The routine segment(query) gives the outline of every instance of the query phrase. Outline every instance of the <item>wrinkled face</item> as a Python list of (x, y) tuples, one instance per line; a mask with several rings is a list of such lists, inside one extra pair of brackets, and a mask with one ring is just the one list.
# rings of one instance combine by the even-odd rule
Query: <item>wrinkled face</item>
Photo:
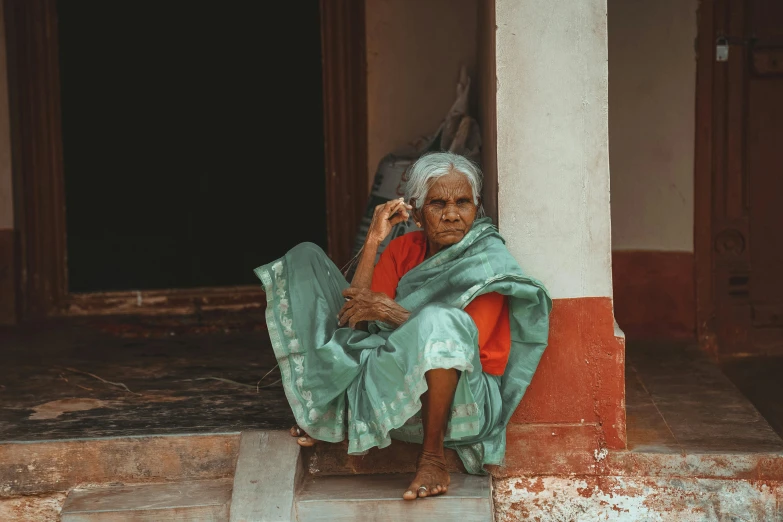
[(428, 191), (422, 208), (415, 211), (414, 216), (421, 223), (428, 240), (428, 256), (432, 256), (442, 249), (457, 243), (461, 240), (470, 229), (476, 217), (478, 206), (474, 203), (471, 186), (466, 176), (459, 172), (452, 172), (437, 179)]

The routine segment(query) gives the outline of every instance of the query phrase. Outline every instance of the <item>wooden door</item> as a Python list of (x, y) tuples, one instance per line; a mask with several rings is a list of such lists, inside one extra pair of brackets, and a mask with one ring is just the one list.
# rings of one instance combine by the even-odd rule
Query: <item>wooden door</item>
[[(778, 0), (717, 0), (703, 3), (701, 8), (697, 137), (697, 280), (701, 339), (712, 338), (718, 355), (783, 353), (783, 3)], [(719, 61), (715, 50), (723, 37), (728, 45), (728, 59)]]

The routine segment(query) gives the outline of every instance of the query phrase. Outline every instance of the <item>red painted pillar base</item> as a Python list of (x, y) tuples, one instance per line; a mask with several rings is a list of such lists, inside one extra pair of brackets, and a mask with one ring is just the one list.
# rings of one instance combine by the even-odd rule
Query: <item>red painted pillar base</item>
[[(531, 384), (522, 402), (512, 418), (508, 431), (508, 448), (506, 458), (506, 473), (522, 472), (527, 473), (578, 472), (584, 466), (595, 464), (595, 459), (600, 460), (602, 449), (624, 449), (626, 445), (625, 412), (625, 350), (624, 339), (615, 333), (612, 300), (607, 298), (555, 299), (550, 321), (550, 341)], [(562, 469), (552, 470), (555, 465)]]

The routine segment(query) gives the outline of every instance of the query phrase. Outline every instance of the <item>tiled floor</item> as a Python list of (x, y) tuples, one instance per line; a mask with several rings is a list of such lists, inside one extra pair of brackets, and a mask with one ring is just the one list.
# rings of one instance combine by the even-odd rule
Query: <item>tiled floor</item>
[[(33, 328), (0, 330), (0, 441), (33, 441), (120, 436), (233, 432), (248, 429), (284, 429), (294, 423), (282, 389), (268, 337), (259, 316), (260, 328), (197, 328), (179, 323), (174, 328), (164, 320), (149, 319), (147, 324), (93, 321)], [(783, 427), (783, 360), (736, 360), (724, 368), (750, 402), (727, 377), (692, 345), (630, 342), (627, 348), (626, 397), (629, 449), (636, 452), (682, 453), (783, 452), (783, 442), (778, 434)]]
[[(213, 327), (198, 335), (187, 334), (187, 328), (167, 329), (159, 324), (154, 328), (139, 328), (132, 324), (120, 325), (113, 323), (109, 334), (105, 323), (94, 325), (49, 325), (44, 327), (0, 330), (0, 441), (34, 441), (115, 436), (231, 432), (247, 429), (272, 429), (289, 427), (293, 420), (281, 386), (277, 369), (261, 380), (276, 364), (267, 335), (263, 329), (225, 332)], [(140, 337), (138, 332), (153, 333), (153, 337)]]
[(678, 344), (652, 343), (629, 343), (626, 354), (627, 362), (626, 385), (627, 422), (629, 449), (635, 451), (690, 454), (709, 453), (777, 453), (783, 451), (783, 441), (761, 414), (721, 370), (694, 346)]

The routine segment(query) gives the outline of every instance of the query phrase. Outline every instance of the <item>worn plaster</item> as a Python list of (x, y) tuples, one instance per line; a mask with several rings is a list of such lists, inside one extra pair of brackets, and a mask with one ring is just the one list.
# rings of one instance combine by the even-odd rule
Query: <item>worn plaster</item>
[(60, 512), (66, 497), (66, 493), (57, 493), (49, 495), (40, 495), (22, 496), (14, 498), (0, 499), (0, 519), (4, 522), (59, 522), (60, 518)]
[(602, 520), (611, 521), (662, 522), (675, 520), (679, 522), (705, 522), (731, 520), (742, 520), (748, 522), (782, 520), (778, 504), (780, 483), (755, 483), (747, 481), (682, 478), (616, 477), (567, 478), (561, 477), (538, 477), (529, 479), (517, 478), (496, 481), (494, 491), (497, 522), (524, 520), (543, 522), (572, 522)]

